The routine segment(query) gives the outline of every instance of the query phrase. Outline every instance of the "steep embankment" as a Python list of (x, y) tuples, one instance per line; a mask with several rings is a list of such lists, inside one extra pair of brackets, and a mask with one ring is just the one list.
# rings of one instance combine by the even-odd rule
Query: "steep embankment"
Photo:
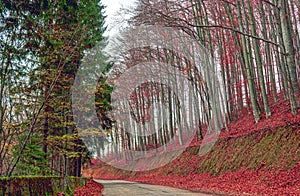
[(94, 178), (107, 179), (123, 179), (171, 186), (193, 190), (197, 190), (229, 194), (238, 195), (244, 194), (259, 195), (300, 195), (300, 115), (294, 116), (289, 113), (288, 109), (288, 105), (283, 105), (281, 109), (277, 104), (277, 108), (273, 108), (274, 114), (271, 119), (263, 119), (259, 124), (253, 124), (250, 116), (244, 118), (231, 124), (229, 131), (222, 133), (218, 141), (210, 152), (201, 158), (198, 154), (199, 148), (199, 143), (195, 142), (190, 147), (185, 150), (183, 154), (173, 161), (165, 166), (151, 171), (143, 172), (130, 172), (117, 169), (100, 162), (94, 161), (94, 165), (84, 171), (84, 174), (88, 177), (93, 176)]

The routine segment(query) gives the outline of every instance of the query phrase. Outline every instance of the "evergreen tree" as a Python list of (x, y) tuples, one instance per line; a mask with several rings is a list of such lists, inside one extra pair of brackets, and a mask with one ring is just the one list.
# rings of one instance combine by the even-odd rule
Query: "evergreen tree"
[[(85, 146), (78, 136), (71, 109), (71, 88), (85, 51), (97, 45), (97, 43), (104, 40), (103, 34), (105, 30), (104, 23), (105, 17), (103, 11), (104, 7), (99, 0), (87, 0), (83, 1), (75, 0), (35, 0), (31, 1), (23, 0), (4, 0), (0, 2), (1, 22), (1, 35), (6, 41), (1, 41), (1, 45), (5, 46), (2, 55), (1, 85), (5, 85), (3, 81), (8, 77), (12, 77), (11, 70), (16, 69), (20, 72), (20, 76), (13, 81), (16, 88), (15, 94), (19, 95), (18, 110), (28, 115), (25, 123), (19, 122), (22, 126), (24, 137), (20, 140), (9, 138), (1, 137), (1, 161), (10, 153), (3, 153), (14, 150), (14, 157), (6, 160), (13, 160), (7, 168), (0, 168), (8, 175), (12, 175), (17, 168), (21, 168), (22, 163), (25, 159), (24, 154), (37, 153), (37, 149), (32, 148), (32, 137), (42, 137), (42, 142), (38, 146), (42, 150), (43, 160), (47, 160), (45, 165), (51, 170), (43, 168), (43, 174), (49, 173), (54, 174), (79, 176), (82, 160), (86, 153)], [(1, 134), (7, 133), (8, 129), (1, 123)], [(5, 90), (4, 86), (1, 92), (1, 99), (3, 103)], [(12, 64), (8, 70), (4, 69), (5, 65)], [(12, 108), (11, 115), (15, 115), (15, 108)], [(3, 104), (1, 104), (1, 112), (9, 112), (3, 110)], [(6, 146), (14, 146), (13, 149)], [(12, 55), (16, 56), (13, 61)], [(21, 119), (13, 119), (17, 121)]]

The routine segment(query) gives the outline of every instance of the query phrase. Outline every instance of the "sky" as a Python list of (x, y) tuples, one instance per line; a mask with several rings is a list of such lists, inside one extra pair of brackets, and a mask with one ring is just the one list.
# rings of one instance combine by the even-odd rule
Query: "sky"
[(101, 0), (102, 4), (106, 6), (105, 12), (106, 16), (107, 14), (106, 23), (108, 27), (108, 31), (105, 33), (108, 35), (112, 35), (116, 33), (117, 31), (116, 24), (115, 26), (114, 20), (116, 17), (117, 13), (120, 9), (125, 7), (132, 6), (136, 0)]

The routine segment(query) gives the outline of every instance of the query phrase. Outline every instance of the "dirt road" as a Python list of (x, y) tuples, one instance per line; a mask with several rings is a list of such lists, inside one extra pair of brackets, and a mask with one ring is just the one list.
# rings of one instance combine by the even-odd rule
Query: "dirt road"
[(178, 189), (170, 187), (155, 185), (154, 185), (139, 183), (125, 181), (115, 180), (94, 180), (104, 185), (104, 190), (103, 195), (106, 196), (138, 196), (149, 195), (158, 196), (162, 195), (177, 196), (212, 196), (208, 194), (190, 192), (186, 190)]

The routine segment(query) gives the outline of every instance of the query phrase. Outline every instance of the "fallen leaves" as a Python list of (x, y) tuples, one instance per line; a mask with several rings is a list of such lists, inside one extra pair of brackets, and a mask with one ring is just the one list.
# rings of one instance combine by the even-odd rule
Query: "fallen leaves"
[(102, 196), (103, 186), (103, 185), (92, 180), (89, 180), (85, 186), (78, 188), (75, 189), (75, 192), (74, 196)]
[[(103, 163), (98, 160), (92, 160), (93, 166), (83, 172), (89, 178), (92, 173), (94, 178), (105, 179), (118, 179), (141, 182), (170, 186), (187, 189), (195, 191), (204, 191), (237, 195), (300, 195), (300, 175), (299, 138), (300, 112), (295, 116), (291, 114), (289, 110), (290, 106), (288, 102), (282, 101), (271, 107), (272, 111), (272, 116), (267, 119), (263, 119), (259, 122), (255, 124), (251, 114), (247, 114), (242, 118), (230, 124), (228, 131), (224, 131), (219, 135), (223, 142), (221, 142), (215, 145), (215, 153), (219, 153), (214, 158), (220, 157), (223, 159), (216, 159), (220, 162), (215, 162), (211, 161), (208, 169), (214, 173), (218, 173), (218, 175), (212, 175), (206, 172), (199, 172), (199, 166), (206, 160), (212, 160), (211, 154), (202, 157), (198, 157), (191, 147), (170, 164), (164, 167), (147, 172), (132, 172), (119, 170)], [(255, 159), (255, 162), (249, 162), (246, 166), (244, 160), (240, 156), (248, 157), (250, 159)], [(200, 145), (201, 141), (194, 140), (191, 145), (196, 147)], [(230, 167), (229, 163), (233, 163), (237, 166), (236, 170)], [(232, 153), (236, 151), (240, 153)], [(223, 168), (227, 168), (225, 172)], [(240, 162), (235, 160), (241, 160)]]

